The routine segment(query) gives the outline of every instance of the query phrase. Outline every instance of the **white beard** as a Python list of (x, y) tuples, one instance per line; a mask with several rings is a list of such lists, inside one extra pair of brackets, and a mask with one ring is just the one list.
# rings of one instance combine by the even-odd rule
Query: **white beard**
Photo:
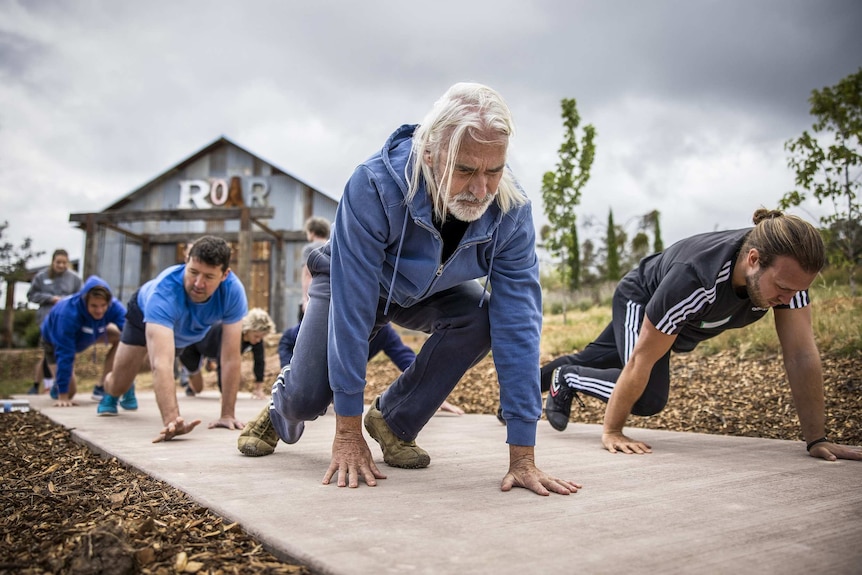
[(464, 222), (472, 222), (477, 220), (483, 215), (494, 199), (495, 196), (489, 195), (482, 201), (476, 201), (474, 197), (469, 192), (465, 192), (453, 198), (450, 198), (447, 207), (448, 212), (455, 218)]

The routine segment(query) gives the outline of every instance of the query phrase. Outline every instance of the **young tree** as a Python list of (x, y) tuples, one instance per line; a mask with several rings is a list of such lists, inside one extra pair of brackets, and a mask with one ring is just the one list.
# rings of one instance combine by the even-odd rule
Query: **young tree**
[(614, 223), (612, 208), (609, 212), (606, 237), (606, 280), (616, 281), (621, 278), (620, 253), (617, 236), (617, 229)]
[(15, 283), (26, 279), (27, 262), (43, 254), (43, 251), (33, 251), (32, 246), (32, 241), (28, 236), (19, 247), (15, 248), (12, 243), (3, 240), (4, 233), (9, 225), (7, 220), (0, 224), (0, 280), (4, 281), (6, 290), (4, 322), (2, 336), (6, 346), (11, 348), (12, 342), (12, 335), (14, 300), (14, 289)]
[(549, 171), (544, 174), (542, 184), (542, 196), (545, 212), (550, 223), (550, 233), (546, 242), (549, 252), (561, 261), (560, 271), (564, 281), (572, 289), (577, 289), (580, 285), (580, 259), (575, 208), (579, 203), (582, 188), (587, 183), (595, 154), (594, 140), (596, 132), (592, 125), (586, 125), (579, 143), (576, 134), (580, 119), (575, 99), (563, 99), (561, 103), (565, 131), (564, 140), (559, 149), (559, 161), (554, 172)]
[(599, 274), (600, 274), (597, 250), (593, 241), (587, 238), (582, 245), (582, 258), (581, 281), (582, 285), (589, 286), (598, 283), (600, 279)]
[(660, 213), (658, 210), (654, 210), (643, 216), (642, 224), (644, 229), (652, 228), (653, 234), (653, 245), (652, 249), (653, 253), (658, 253), (664, 250), (663, 240), (661, 236), (660, 219)]
[(791, 154), (787, 165), (795, 171), (797, 189), (786, 194), (779, 203), (782, 209), (801, 204), (809, 191), (819, 203), (832, 202), (832, 213), (820, 218), (821, 224), (830, 231), (831, 240), (839, 249), (832, 253), (830, 263), (848, 270), (851, 292), (855, 293), (855, 269), (862, 259), (862, 253), (859, 249), (860, 217), (860, 199), (862, 167), (862, 67), (857, 72), (846, 77), (834, 86), (812, 91), (810, 113), (817, 119), (812, 127), (814, 135), (805, 130), (799, 138), (788, 140), (784, 147)]
[(641, 259), (648, 255), (650, 250), (649, 237), (643, 230), (639, 230), (633, 237), (631, 241), (629, 251), (624, 260), (624, 266), (626, 269), (630, 269), (636, 266)]
[[(663, 250), (663, 241), (661, 237), (661, 233), (659, 220), (660, 212), (653, 210), (638, 218), (638, 225), (637, 230), (631, 241), (628, 253), (622, 244), (620, 254), (620, 259), (623, 270), (630, 269), (636, 266), (641, 259), (651, 253), (657, 253)], [(652, 246), (650, 246), (650, 241), (648, 233), (651, 231), (653, 235)]]

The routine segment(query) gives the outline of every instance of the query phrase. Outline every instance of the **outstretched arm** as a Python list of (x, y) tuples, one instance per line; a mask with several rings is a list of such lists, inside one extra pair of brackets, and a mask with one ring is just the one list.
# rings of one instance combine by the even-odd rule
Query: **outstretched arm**
[(165, 426), (154, 442), (167, 441), (178, 435), (189, 433), (201, 420), (197, 420), (187, 423), (180, 416), (173, 375), (173, 367), (175, 358), (174, 333), (171, 328), (153, 323), (146, 323), (147, 350), (153, 375), (153, 386), (158, 406)]
[(605, 448), (612, 453), (620, 452), (641, 454), (651, 452), (651, 445), (628, 438), (622, 432), (631, 409), (641, 396), (645, 390), (655, 363), (669, 351), (676, 337), (675, 335), (667, 335), (657, 329), (649, 318), (645, 316), (641, 330), (631, 356), (622, 371), (612, 393), (607, 406), (604, 419), (602, 443)]
[[(782, 350), (785, 368), (805, 441), (808, 444), (827, 437), (825, 427), (825, 406), (821, 360), (814, 338), (811, 320), (811, 311), (810, 306), (798, 309), (774, 309), (775, 324)], [(827, 441), (821, 441), (811, 446), (810, 455), (832, 461), (838, 458), (862, 460), (862, 448), (853, 448), (831, 443)]]
[(242, 328), (242, 321), (229, 324), (224, 324), (222, 328), (222, 335), (220, 355), (219, 359), (222, 375), (221, 419), (209, 424), (209, 428), (222, 427), (230, 429), (240, 429), (244, 428), (244, 423), (236, 419), (235, 413), (236, 399), (240, 384), (241, 375), (240, 364)]

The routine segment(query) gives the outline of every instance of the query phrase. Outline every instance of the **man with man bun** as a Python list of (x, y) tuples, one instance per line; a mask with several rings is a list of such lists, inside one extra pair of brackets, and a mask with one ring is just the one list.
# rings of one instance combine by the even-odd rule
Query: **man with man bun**
[(607, 402), (602, 440), (604, 448), (613, 453), (642, 454), (652, 452), (649, 444), (627, 437), (622, 431), (629, 413), (642, 416), (655, 415), (665, 408), (670, 389), (670, 352), (691, 352), (699, 343), (732, 328), (741, 328), (762, 318), (772, 309), (788, 378), (809, 455), (826, 459), (862, 459), (862, 449), (830, 443), (826, 429), (822, 369), (813, 333), (808, 289), (826, 261), (822, 237), (812, 225), (798, 217), (760, 208), (753, 215), (754, 228), (704, 233), (683, 239), (662, 252), (648, 256), (619, 282), (613, 298), (613, 320), (595, 341), (576, 354), (561, 357), (542, 367), (542, 388), (549, 391), (545, 406), (546, 417), (554, 428), (562, 432), (569, 422), (572, 402), (580, 392)]

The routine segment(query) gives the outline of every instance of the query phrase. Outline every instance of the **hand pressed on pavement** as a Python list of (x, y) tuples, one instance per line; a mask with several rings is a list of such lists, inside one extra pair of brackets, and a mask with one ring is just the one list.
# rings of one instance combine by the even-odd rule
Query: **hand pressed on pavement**
[(621, 433), (603, 433), (602, 439), (602, 443), (605, 449), (612, 453), (622, 452), (628, 454), (642, 454), (651, 453), (651, 445), (643, 442), (631, 439)]
[(170, 440), (176, 436), (186, 434), (192, 431), (195, 427), (201, 423), (201, 420), (195, 420), (188, 423), (181, 417), (177, 417), (175, 420), (166, 425), (160, 433), (158, 437), (153, 440), (153, 443), (156, 443)]
[(336, 434), (333, 442), (331, 463), (324, 476), (322, 483), (328, 485), (333, 477), (337, 472), (337, 486), (355, 488), (359, 486), (359, 476), (363, 478), (368, 486), (376, 486), (376, 479), (385, 479), (386, 475), (381, 473), (374, 462), (371, 452), (362, 434), (361, 427), (361, 417), (343, 417), (339, 416), (337, 425)]
[(562, 480), (547, 474), (536, 467), (532, 447), (510, 445), (510, 467), (501, 484), (501, 491), (509, 491), (514, 487), (520, 487), (528, 489), (542, 496), (547, 496), (552, 492), (564, 495), (576, 493), (583, 485), (566, 480)]
[(235, 418), (229, 418), (223, 417), (216, 421), (208, 423), (208, 429), (219, 428), (223, 428), (241, 430), (245, 428), (245, 423)]
[(438, 410), (448, 412), (458, 415), (464, 415), (464, 410), (459, 407), (452, 404), (445, 400)]
[(810, 456), (824, 459), (828, 461), (836, 461), (837, 459), (862, 460), (862, 447), (852, 446), (847, 446), (826, 442), (822, 442), (812, 447), (809, 452)]
[(80, 405), (76, 402), (68, 399), (60, 399), (53, 404), (54, 407), (69, 407), (76, 406)]

